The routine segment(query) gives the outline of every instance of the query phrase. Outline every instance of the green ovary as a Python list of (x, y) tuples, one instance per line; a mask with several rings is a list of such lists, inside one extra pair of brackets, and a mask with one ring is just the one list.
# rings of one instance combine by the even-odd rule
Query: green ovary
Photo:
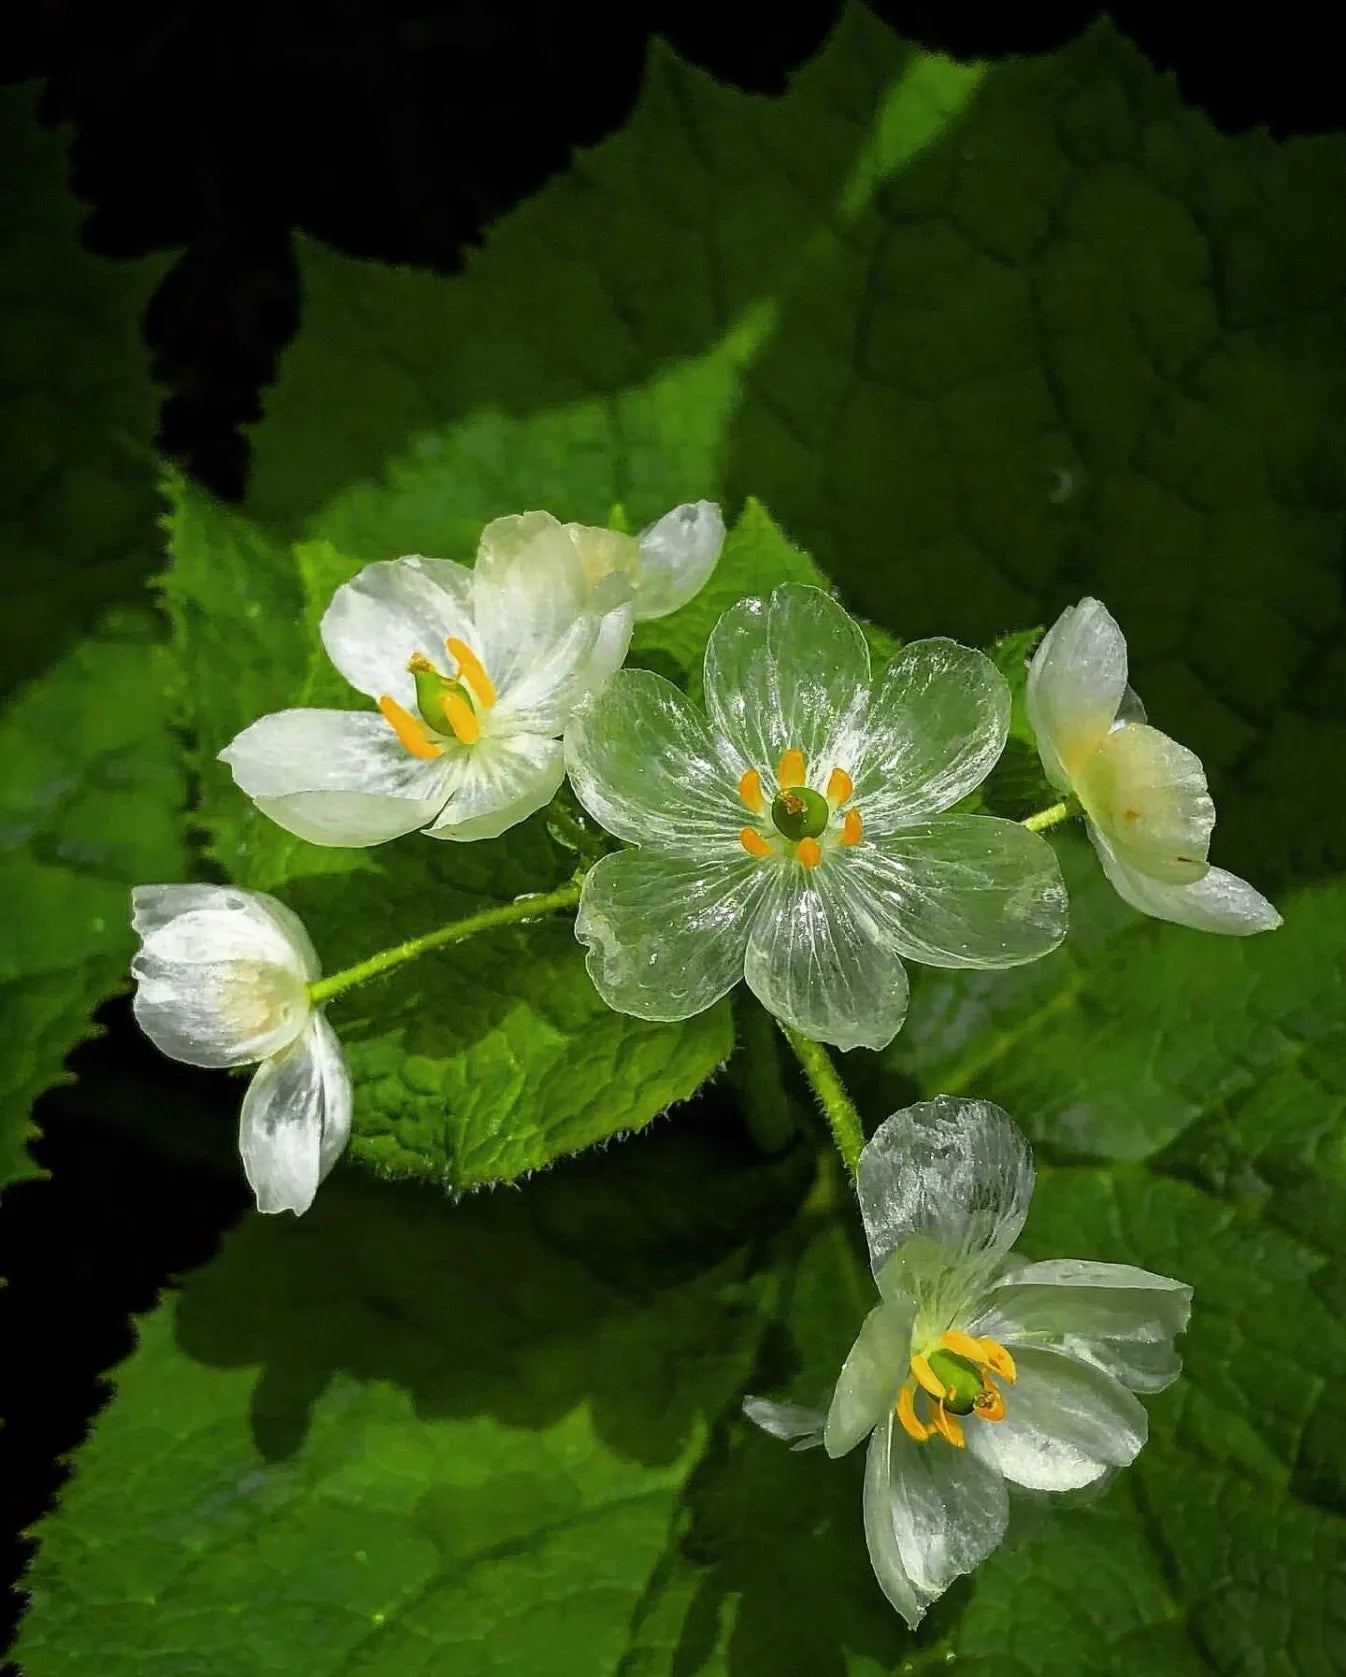
[(808, 838), (816, 838), (824, 832), (829, 822), (831, 811), (827, 800), (811, 788), (800, 786), (780, 791), (772, 802), (771, 819), (777, 830), (791, 842), (796, 843)]
[(981, 1372), (973, 1363), (945, 1348), (940, 1348), (930, 1354), (928, 1360), (931, 1369), (950, 1395), (945, 1397), (945, 1407), (951, 1414), (962, 1416), (972, 1413), (976, 1399), (982, 1391), (985, 1383)]

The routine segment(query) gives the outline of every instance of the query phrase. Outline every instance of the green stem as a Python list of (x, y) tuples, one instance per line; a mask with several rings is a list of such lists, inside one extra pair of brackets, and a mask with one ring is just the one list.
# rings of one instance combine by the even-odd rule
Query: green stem
[(581, 880), (576, 878), (548, 893), (528, 895), (449, 923), (398, 945), (380, 951), (348, 968), (315, 981), (308, 988), (312, 1006), (321, 1005), (350, 988), (376, 978), (431, 951), (497, 928), (534, 920), (555, 912), (576, 907), (580, 899)]
[(781, 1029), (800, 1065), (831, 1130), (839, 1152), (850, 1174), (854, 1176), (865, 1140), (861, 1119), (825, 1048), (792, 1028), (781, 1024)]
[(1020, 824), (1032, 832), (1040, 832), (1055, 826), (1067, 820), (1078, 812), (1079, 806), (1075, 798), (1068, 798), (1056, 804), (1033, 814), (1023, 820)]

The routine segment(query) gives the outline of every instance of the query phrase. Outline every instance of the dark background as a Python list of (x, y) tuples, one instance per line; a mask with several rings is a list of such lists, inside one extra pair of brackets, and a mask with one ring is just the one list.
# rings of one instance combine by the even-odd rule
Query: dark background
[[(150, 306), (144, 326), (156, 377), (166, 388), (159, 443), (218, 494), (238, 497), (247, 475), (246, 425), (297, 322), (300, 303), (289, 238), (300, 229), (353, 254), (452, 271), (483, 230), (565, 165), (572, 147), (592, 144), (622, 125), (637, 98), (648, 37), (659, 32), (689, 59), (745, 90), (774, 95), (828, 34), (840, 0), (729, 4), (636, 0), (611, 8), (557, 0), (335, 0), (328, 5), (242, 0), (228, 7), (183, 0), (20, 0), (0, 46), (0, 79), (43, 81), (42, 118), (72, 132), (71, 187), (87, 207), (86, 244), (113, 258), (182, 250)], [(122, 1000), (103, 1010), (104, 1035), (75, 1054), (78, 1081), (41, 1101), (39, 1159), (51, 1176), (13, 1188), (0, 1211), (0, 1392), (0, 1529), (5, 1583), (20, 1577), (27, 1548), (18, 1535), (49, 1506), (61, 1479), (60, 1457), (76, 1446), (104, 1396), (99, 1376), (132, 1348), (131, 1315), (149, 1309), (162, 1285), (205, 1260), (247, 1204), (232, 1148), (238, 1094), (225, 1079), (169, 1064), (142, 1041)], [(1210, 8), (1115, 4), (1110, 16), (1157, 66), (1176, 72), (1183, 96), (1230, 133), (1264, 125), (1276, 136), (1341, 129), (1344, 105), (1339, 60), (1316, 38), (1323, 26), (1305, 4), (1259, 8), (1252, 25)], [(921, 45), (965, 58), (1049, 50), (1097, 16), (1097, 6), (871, 2), (872, 9)], [(172, 1157), (149, 1145), (145, 1108), (159, 1097), (203, 1112), (191, 1156)], [(0, 1649), (22, 1604), (16, 1593), (0, 1616)]]

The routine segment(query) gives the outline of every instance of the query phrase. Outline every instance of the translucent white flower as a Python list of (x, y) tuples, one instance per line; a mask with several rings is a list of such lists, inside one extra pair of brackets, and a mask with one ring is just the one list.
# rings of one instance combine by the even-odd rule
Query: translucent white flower
[(801, 1447), (820, 1443), (834, 1459), (869, 1437), (863, 1516), (873, 1570), (888, 1599), (911, 1627), (958, 1576), (974, 1569), (1000, 1541), (1008, 1519), (1007, 1482), (1038, 1491), (1076, 1490), (1133, 1461), (1147, 1437), (1147, 1414), (1134, 1394), (1160, 1392), (1182, 1368), (1172, 1341), (1189, 1319), (1191, 1289), (1183, 1283), (1131, 1266), (1070, 1259), (1023, 1263), (1010, 1250), (1026, 1219), (1034, 1181), (1030, 1148), (1007, 1114), (988, 1102), (943, 1097), (904, 1109), (882, 1124), (860, 1156), (857, 1186), (879, 1296), (841, 1370), (827, 1414), (750, 1398), (744, 1409), (764, 1429)]
[(1117, 623), (1098, 600), (1087, 598), (1066, 609), (1041, 641), (1028, 669), (1026, 701), (1044, 769), (1053, 786), (1076, 797), (1085, 813), (1088, 833), (1111, 884), (1125, 901), (1144, 913), (1198, 929), (1243, 936), (1280, 926), (1282, 917), (1258, 891), (1237, 876), (1210, 866), (1207, 857), (1215, 813), (1200, 758), (1148, 724), (1139, 698), (1128, 686), (1127, 644)]
[(859, 626), (824, 591), (786, 584), (767, 599), (746, 599), (725, 613), (708, 640), (704, 671), (707, 717), (673, 685), (648, 671), (626, 670), (577, 711), (566, 733), (567, 768), (580, 801), (607, 830), (638, 847), (605, 857), (587, 874), (576, 924), (595, 986), (614, 1009), (652, 1020), (678, 1020), (701, 1012), (744, 978), (763, 1004), (787, 1024), (838, 1047), (884, 1047), (904, 1021), (909, 989), (900, 956), (949, 967), (1008, 967), (1048, 953), (1065, 934), (1067, 901), (1051, 846), (1013, 821), (943, 813), (979, 785), (1004, 748), (1010, 703), (1007, 685), (984, 655), (943, 639), (911, 643), (872, 686), (867, 645)]
[(133, 927), (143, 941), (130, 967), (137, 986), (133, 1007), (140, 1026), (162, 1052), (179, 1061), (208, 1068), (259, 1065), (242, 1103), (239, 1143), (243, 1166), (261, 1212), (304, 1211), (348, 1142), (353, 1092), (338, 1038), (327, 1020), (310, 1006), (308, 983), (320, 975), (319, 963), (301, 920), (270, 896), (229, 887), (190, 885), (143, 885), (132, 892)]

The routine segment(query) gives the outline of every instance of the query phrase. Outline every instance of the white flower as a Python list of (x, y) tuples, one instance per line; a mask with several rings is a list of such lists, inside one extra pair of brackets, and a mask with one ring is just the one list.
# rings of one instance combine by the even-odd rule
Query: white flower
[(866, 1319), (841, 1371), (827, 1415), (752, 1398), (744, 1406), (752, 1420), (800, 1447), (820, 1442), (834, 1459), (870, 1437), (864, 1489), (864, 1521), (872, 1566), (889, 1600), (911, 1627), (958, 1576), (973, 1569), (1000, 1542), (1009, 1512), (1006, 1481), (1038, 1491), (1079, 1490), (1134, 1459), (1148, 1436), (1146, 1412), (1133, 1393), (1161, 1391), (1181, 1372), (1172, 1341), (1189, 1319), (1190, 1287), (1132, 1266), (1067, 1259), (1024, 1264), (1010, 1250), (1026, 1219), (1034, 1181), (1030, 1148), (1007, 1114), (988, 1102), (942, 1097), (904, 1109), (882, 1124), (860, 1156), (857, 1186), (880, 1301)]
[(1128, 685), (1127, 645), (1118, 624), (1098, 600), (1087, 598), (1066, 609), (1041, 642), (1028, 669), (1026, 702), (1044, 769), (1053, 786), (1076, 797), (1085, 812), (1088, 833), (1111, 884), (1128, 904), (1149, 915), (1202, 930), (1243, 936), (1280, 926), (1282, 917), (1262, 895), (1239, 877), (1208, 865), (1207, 856), (1215, 815), (1200, 758), (1148, 724), (1139, 699)]
[(160, 1050), (174, 1059), (206, 1068), (259, 1064), (243, 1101), (238, 1146), (260, 1212), (307, 1211), (318, 1187), (346, 1146), (351, 1124), (352, 1090), (338, 1038), (324, 1017), (310, 1007), (308, 983), (320, 975), (319, 963), (303, 924), (287, 907), (267, 895), (213, 885), (150, 885), (132, 891), (133, 926), (143, 942), (130, 968), (137, 985), (133, 1006), (138, 1023)]
[(716, 566), (725, 538), (725, 529), (718, 505), (705, 500), (681, 505), (641, 532), (638, 540), (639, 562), (635, 578), (635, 618), (639, 621), (665, 617), (688, 602), (705, 584)]
[(825, 592), (788, 584), (767, 599), (745, 599), (722, 616), (706, 647), (704, 681), (708, 719), (673, 685), (649, 672), (627, 669), (576, 713), (566, 733), (567, 764), (578, 799), (607, 830), (639, 847), (605, 857), (587, 874), (576, 924), (595, 986), (614, 1009), (648, 1019), (677, 1021), (707, 1008), (743, 978), (770, 1012), (807, 1035), (845, 1048), (888, 1044), (905, 1017), (908, 989), (901, 956), (939, 966), (1003, 968), (1050, 952), (1066, 931), (1066, 898), (1051, 846), (1013, 821), (942, 813), (978, 786), (1004, 748), (1010, 704), (1006, 683), (983, 655), (944, 639), (912, 643), (871, 688), (869, 653), (860, 627)]

